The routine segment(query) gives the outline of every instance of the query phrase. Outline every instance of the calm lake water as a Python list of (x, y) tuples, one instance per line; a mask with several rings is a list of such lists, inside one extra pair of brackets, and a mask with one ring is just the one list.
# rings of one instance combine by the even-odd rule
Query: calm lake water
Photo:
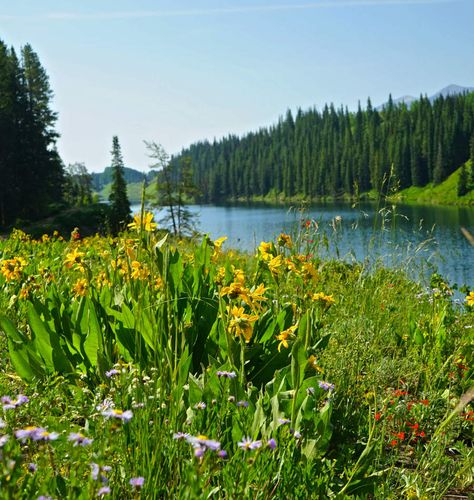
[[(215, 239), (221, 236), (227, 236), (226, 246), (253, 252), (262, 240), (268, 241), (283, 231), (293, 235), (305, 220), (311, 219), (317, 222), (319, 227), (313, 238), (317, 240), (326, 234), (329, 244), (320, 246), (320, 252), (328, 256), (338, 256), (350, 261), (356, 260), (374, 262), (380, 259), (387, 265), (406, 267), (416, 279), (424, 279), (436, 270), (452, 283), (474, 285), (474, 249), (462, 235), (460, 228), (464, 227), (474, 234), (474, 208), (400, 205), (380, 210), (373, 204), (359, 204), (354, 207), (346, 203), (322, 203), (313, 205), (304, 212), (279, 206), (228, 206), (190, 206), (191, 211), (198, 215), (199, 225), (197, 229)], [(139, 206), (131, 208), (139, 211)]]

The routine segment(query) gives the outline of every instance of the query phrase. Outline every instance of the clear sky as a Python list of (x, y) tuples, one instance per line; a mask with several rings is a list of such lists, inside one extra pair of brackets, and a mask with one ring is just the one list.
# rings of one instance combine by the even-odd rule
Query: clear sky
[(243, 133), (275, 122), (289, 108), (322, 107), (326, 102), (355, 108), (359, 99), (364, 103), (369, 95), (375, 105), (385, 102), (390, 92), (394, 98), (404, 95), (432, 94), (448, 84), (474, 86), (474, 0), (127, 0), (0, 0), (0, 38), (16, 48), (30, 42), (46, 69), (55, 95), (53, 106), (58, 112), (59, 151), (65, 163), (84, 162), (90, 171), (101, 171), (109, 162), (113, 134), (119, 136), (126, 165), (144, 171), (149, 163), (143, 140), (160, 142), (170, 154), (197, 140), (219, 138), (230, 133)]

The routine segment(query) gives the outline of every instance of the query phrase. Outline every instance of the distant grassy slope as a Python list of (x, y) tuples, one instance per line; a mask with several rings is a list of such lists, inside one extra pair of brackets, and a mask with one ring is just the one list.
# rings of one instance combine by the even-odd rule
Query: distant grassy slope
[[(457, 194), (457, 190), (458, 180), (460, 172), (460, 167), (443, 182), (436, 186), (429, 184), (423, 187), (417, 187), (413, 186), (403, 190), (391, 197), (392, 200), (407, 203), (433, 204), (448, 205), (474, 205), (474, 189), (464, 196), (460, 197)], [(467, 170), (470, 171), (470, 161), (465, 164)]]
[[(138, 182), (134, 183), (127, 183), (127, 192), (129, 200), (131, 204), (137, 204), (141, 202), (142, 190), (143, 185), (142, 182)], [(112, 183), (108, 184), (98, 193), (101, 200), (108, 200), (110, 194), (111, 188), (111, 184)], [(153, 199), (156, 191), (156, 187), (155, 183), (151, 183), (146, 190), (146, 195), (148, 199)]]

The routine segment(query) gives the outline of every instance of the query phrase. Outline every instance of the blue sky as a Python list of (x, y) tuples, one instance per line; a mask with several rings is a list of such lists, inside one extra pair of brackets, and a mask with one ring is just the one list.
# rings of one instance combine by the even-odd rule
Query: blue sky
[(54, 108), (59, 112), (58, 131), (61, 135), (58, 147), (65, 163), (83, 161), (90, 171), (100, 171), (109, 163), (112, 135), (118, 135), (126, 164), (144, 171), (149, 163), (142, 140), (159, 141), (170, 154), (197, 140), (218, 138), (229, 133), (243, 133), (275, 122), (289, 108), (322, 107), (326, 102), (355, 108), (359, 99), (364, 103), (369, 95), (375, 105), (385, 102), (390, 91), (393, 96), (431, 94), (451, 83), (474, 87), (474, 0), (174, 0), (18, 0), (0, 3), (0, 35), (4, 42), (17, 48), (29, 42), (36, 50), (49, 75), (54, 94)]

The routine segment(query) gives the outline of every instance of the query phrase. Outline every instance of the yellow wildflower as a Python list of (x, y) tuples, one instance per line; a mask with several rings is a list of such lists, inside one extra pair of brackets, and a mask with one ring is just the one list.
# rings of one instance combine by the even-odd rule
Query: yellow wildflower
[(276, 337), (277, 340), (281, 340), (278, 346), (278, 351), (280, 351), (282, 346), (286, 348), (290, 347), (289, 346), (288, 342), (288, 338), (294, 338), (296, 329), (298, 328), (298, 323), (294, 325), (283, 331), (278, 335)]
[(128, 224), (128, 228), (140, 231), (142, 227), (144, 231), (148, 232), (152, 232), (156, 229), (157, 225), (154, 221), (153, 223), (154, 214), (150, 212), (144, 212), (142, 218), (142, 214), (134, 214), (134, 219), (132, 223)]
[(274, 257), (269, 261), (268, 266), (269, 269), (273, 275), (278, 275), (280, 271), (280, 269), (284, 262), (283, 258), (281, 255), (277, 255), (279, 256)]
[(471, 291), (466, 297), (465, 299), (467, 303), (468, 306), (474, 306), (474, 291)]
[(112, 284), (108, 278), (106, 272), (104, 271), (100, 271), (96, 278), (96, 282), (99, 289), (103, 288), (104, 286), (107, 287), (111, 287)]
[(308, 360), (308, 362), (309, 366), (320, 373), (323, 373), (324, 371), (317, 363), (317, 359), (315, 355), (311, 355)]
[(302, 268), (302, 272), (305, 280), (316, 280), (318, 276), (317, 271), (311, 262), (307, 262), (303, 264)]
[(220, 254), (223, 243), (227, 240), (226, 236), (219, 238), (216, 240), (214, 240), (212, 244), (214, 248), (214, 251), (211, 257), (212, 261), (215, 262)]
[(157, 277), (155, 280), (154, 285), (155, 290), (159, 290), (163, 289), (164, 285), (164, 283), (161, 277)]
[(9, 281), (20, 280), (21, 276), (23, 270), (27, 264), (25, 260), (21, 257), (15, 257), (12, 259), (6, 259), (2, 261), (2, 267), (0, 271), (5, 278), (7, 282)]
[(48, 234), (43, 234), (41, 238), (41, 241), (44, 243), (50, 241), (50, 238)]
[(82, 278), (77, 280), (73, 287), (73, 290), (76, 298), (78, 297), (87, 295), (87, 293), (89, 286), (86, 280)]
[(225, 277), (225, 268), (221, 266), (221, 267), (218, 268), (214, 280), (217, 285), (222, 285), (224, 281)]
[(249, 290), (243, 286), (241, 282), (232, 282), (229, 286), (223, 287), (220, 293), (221, 296), (228, 296), (231, 300), (239, 298), (247, 302), (249, 301), (248, 294)]
[(236, 267), (232, 265), (231, 267), (234, 277), (234, 281), (239, 283), (243, 285), (245, 281), (245, 275), (243, 270), (242, 269), (234, 268)]
[(19, 293), (19, 298), (22, 299), (28, 299), (30, 295), (30, 287), (23, 284), (23, 285)]
[(132, 269), (131, 276), (132, 279), (138, 279), (143, 280), (147, 279), (150, 273), (149, 272), (147, 268), (139, 262), (134, 260), (131, 264)]
[(287, 234), (283, 233), (281, 233), (278, 238), (277, 242), (279, 246), (284, 247), (291, 249), (293, 244), (292, 241), (291, 236)]
[(261, 309), (262, 306), (261, 306), (260, 302), (264, 302), (268, 299), (262, 295), (266, 292), (266, 288), (262, 282), (259, 286), (252, 291), (248, 293), (248, 297), (249, 301), (248, 300), (247, 304), (254, 309)]
[(70, 267), (76, 266), (76, 269), (82, 272), (84, 272), (85, 268), (84, 270), (83, 258), (85, 254), (81, 252), (76, 248), (74, 248), (73, 251), (67, 254), (64, 263), (67, 268), (72, 268)]
[(327, 295), (322, 292), (319, 292), (312, 295), (312, 301), (317, 302), (322, 302), (328, 307), (335, 303), (335, 300), (332, 295)]
[(237, 337), (243, 335), (247, 344), (251, 339), (253, 331), (253, 323), (258, 320), (258, 315), (251, 315), (244, 313), (244, 308), (242, 307), (233, 306), (232, 310), (230, 307), (227, 308), (231, 316), (228, 328), (229, 332), (233, 334)]
[(273, 256), (273, 243), (271, 242), (264, 242), (262, 241), (259, 246), (258, 250), (260, 254), (261, 257), (264, 261), (271, 260)]

